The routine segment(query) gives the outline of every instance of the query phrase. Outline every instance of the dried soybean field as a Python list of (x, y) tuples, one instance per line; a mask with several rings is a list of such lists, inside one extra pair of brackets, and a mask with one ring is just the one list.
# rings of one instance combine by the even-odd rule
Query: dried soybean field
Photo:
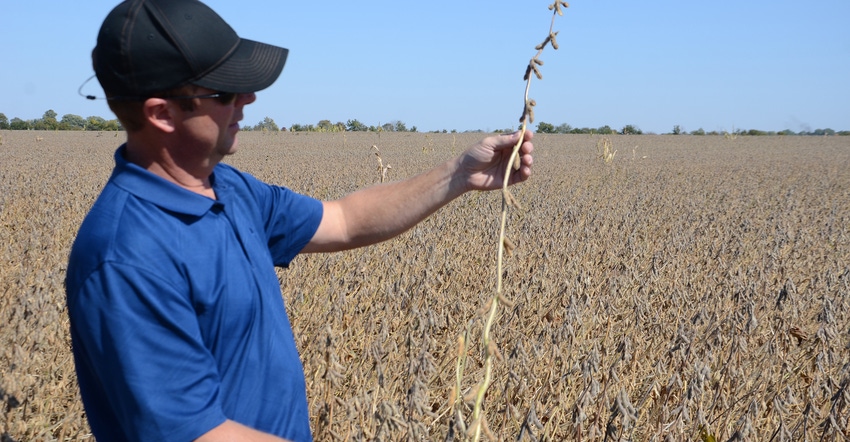
[[(781, 441), (850, 440), (850, 137), (801, 137), (609, 136), (616, 154), (608, 164), (597, 155), (601, 136), (536, 134), (534, 176), (513, 191), (524, 210), (513, 210), (507, 226), (517, 248), (505, 264), (505, 291), (513, 305), (500, 311), (492, 332), (500, 353), (484, 404), (488, 437), (500, 440), (652, 440)], [(457, 376), (458, 336), (469, 330), (470, 344), (462, 394), (481, 379), (484, 350), (479, 347), (485, 304), (494, 291), (500, 194), (468, 193), (397, 239), (372, 247), (331, 255), (302, 255), (278, 274), (304, 365), (314, 434), (317, 440), (462, 440), (465, 435), (448, 398)], [(63, 289), (67, 257), (78, 225), (111, 172), (113, 151), (125, 138), (114, 133), (1, 131), (0, 158), (0, 441), (91, 440), (75, 383)], [(263, 179), (325, 200), (381, 181), (372, 145), (378, 145), (390, 181), (411, 176), (459, 153), (483, 134), (361, 133), (243, 133), (240, 151), (226, 161)], [(460, 410), (469, 425), (469, 409)]]

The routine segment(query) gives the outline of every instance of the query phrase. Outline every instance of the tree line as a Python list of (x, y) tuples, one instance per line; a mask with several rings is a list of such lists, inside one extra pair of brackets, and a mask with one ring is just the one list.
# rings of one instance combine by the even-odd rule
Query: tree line
[(292, 124), (288, 130), (293, 131), (322, 132), (342, 132), (349, 131), (358, 132), (362, 131), (379, 132), (419, 132), (416, 126), (409, 127), (403, 122), (397, 120), (383, 124), (373, 125), (367, 125), (356, 119), (349, 119), (346, 123), (340, 122), (333, 123), (329, 120), (320, 120), (316, 125), (310, 124), (302, 124), (296, 123)]
[[(90, 116), (86, 118), (73, 114), (67, 114), (58, 119), (58, 113), (51, 109), (45, 112), (40, 119), (25, 120), (15, 117), (10, 120), (4, 113), (0, 113), (0, 129), (11, 130), (61, 130), (120, 131), (124, 128), (117, 119), (107, 120), (98, 116)], [(255, 125), (244, 125), (240, 130), (247, 131), (288, 131), (333, 132), (351, 131), (396, 132), (418, 132), (416, 125), (408, 128), (404, 122), (396, 121), (375, 126), (368, 126), (355, 119), (342, 122), (333, 123), (329, 120), (320, 120), (316, 125), (295, 123), (288, 127), (279, 127), (272, 118), (266, 117)]]
[(119, 131), (124, 129), (117, 119), (107, 120), (98, 116), (90, 116), (86, 118), (72, 114), (65, 114), (60, 120), (57, 113), (52, 110), (47, 110), (41, 119), (24, 120), (16, 117), (9, 120), (4, 113), (0, 113), (0, 129), (15, 130), (79, 130), (102, 131)]
[[(77, 130), (100, 131), (120, 131), (124, 128), (117, 119), (107, 120), (98, 116), (90, 116), (86, 118), (72, 114), (66, 114), (59, 118), (57, 113), (52, 109), (45, 112), (41, 119), (23, 120), (17, 117), (9, 120), (4, 113), (0, 113), (0, 129), (11, 130)], [(419, 132), (415, 125), (408, 128), (404, 122), (398, 120), (376, 125), (367, 125), (356, 119), (333, 123), (329, 120), (321, 120), (315, 124), (307, 124), (293, 123), (289, 128), (278, 126), (272, 118), (266, 117), (255, 125), (244, 125), (241, 130), (270, 132), (283, 131), (308, 132), (366, 132)], [(780, 131), (766, 131), (754, 129), (745, 130), (733, 128), (732, 132), (706, 131), (701, 128), (688, 132), (676, 124), (668, 134), (673, 135), (740, 135), (753, 136), (776, 135), (846, 136), (850, 134), (848, 130), (836, 131), (830, 128), (798, 131), (787, 129)], [(609, 135), (613, 134), (640, 135), (644, 133), (638, 126), (629, 124), (617, 130), (605, 125), (597, 128), (581, 127), (573, 127), (566, 123), (556, 125), (545, 122), (537, 123), (536, 132), (551, 134), (592, 134)], [(430, 133), (458, 133), (455, 129), (443, 131), (435, 130)], [(496, 133), (507, 133), (516, 130), (511, 128), (492, 131)], [(485, 132), (480, 129), (466, 132)]]
[[(797, 132), (787, 129), (780, 131), (766, 131), (754, 129), (747, 130), (739, 129), (734, 129), (730, 132), (724, 131), (706, 131), (702, 128), (687, 132), (677, 124), (670, 132), (665, 134), (674, 135), (695, 135), (699, 136), (712, 135), (734, 135), (757, 136), (784, 135), (834, 136), (835, 135), (846, 136), (850, 135), (850, 131), (846, 130), (838, 131), (829, 128), (810, 130), (805, 130)], [(544, 122), (540, 122), (537, 126), (537, 133), (586, 134), (597, 134), (606, 135), (613, 134), (636, 135), (642, 135), (644, 132), (634, 125), (627, 125), (619, 130), (616, 130), (607, 125), (597, 128), (574, 128), (566, 123), (556, 126), (552, 124)]]

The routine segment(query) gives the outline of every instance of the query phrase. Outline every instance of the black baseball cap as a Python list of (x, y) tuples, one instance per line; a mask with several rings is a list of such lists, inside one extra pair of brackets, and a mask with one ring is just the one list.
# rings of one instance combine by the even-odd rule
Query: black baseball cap
[(115, 7), (105, 19), (97, 37), (97, 44), (92, 54), (95, 73), (108, 98), (115, 100), (141, 100), (169, 90), (191, 84), (221, 92), (242, 93), (255, 92), (269, 87), (280, 75), (288, 54), (287, 49), (242, 38), (217, 14), (205, 4), (195, 0), (127, 0)]

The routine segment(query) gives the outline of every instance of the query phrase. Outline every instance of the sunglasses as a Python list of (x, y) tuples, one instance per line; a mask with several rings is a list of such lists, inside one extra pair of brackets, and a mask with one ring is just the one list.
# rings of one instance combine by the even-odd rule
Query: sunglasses
[(161, 98), (170, 99), (215, 99), (223, 105), (228, 105), (234, 102), (238, 94), (237, 93), (217, 92), (215, 93), (198, 95), (180, 96), (167, 96)]

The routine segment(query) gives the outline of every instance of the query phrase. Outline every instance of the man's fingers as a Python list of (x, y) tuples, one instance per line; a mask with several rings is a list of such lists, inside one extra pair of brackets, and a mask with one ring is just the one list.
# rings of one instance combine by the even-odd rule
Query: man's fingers
[[(517, 131), (510, 134), (503, 134), (496, 138), (494, 145), (495, 150), (501, 150), (506, 148), (515, 146), (519, 139), (521, 131)], [(533, 132), (527, 130), (523, 138), (523, 143), (530, 141), (533, 137)]]

